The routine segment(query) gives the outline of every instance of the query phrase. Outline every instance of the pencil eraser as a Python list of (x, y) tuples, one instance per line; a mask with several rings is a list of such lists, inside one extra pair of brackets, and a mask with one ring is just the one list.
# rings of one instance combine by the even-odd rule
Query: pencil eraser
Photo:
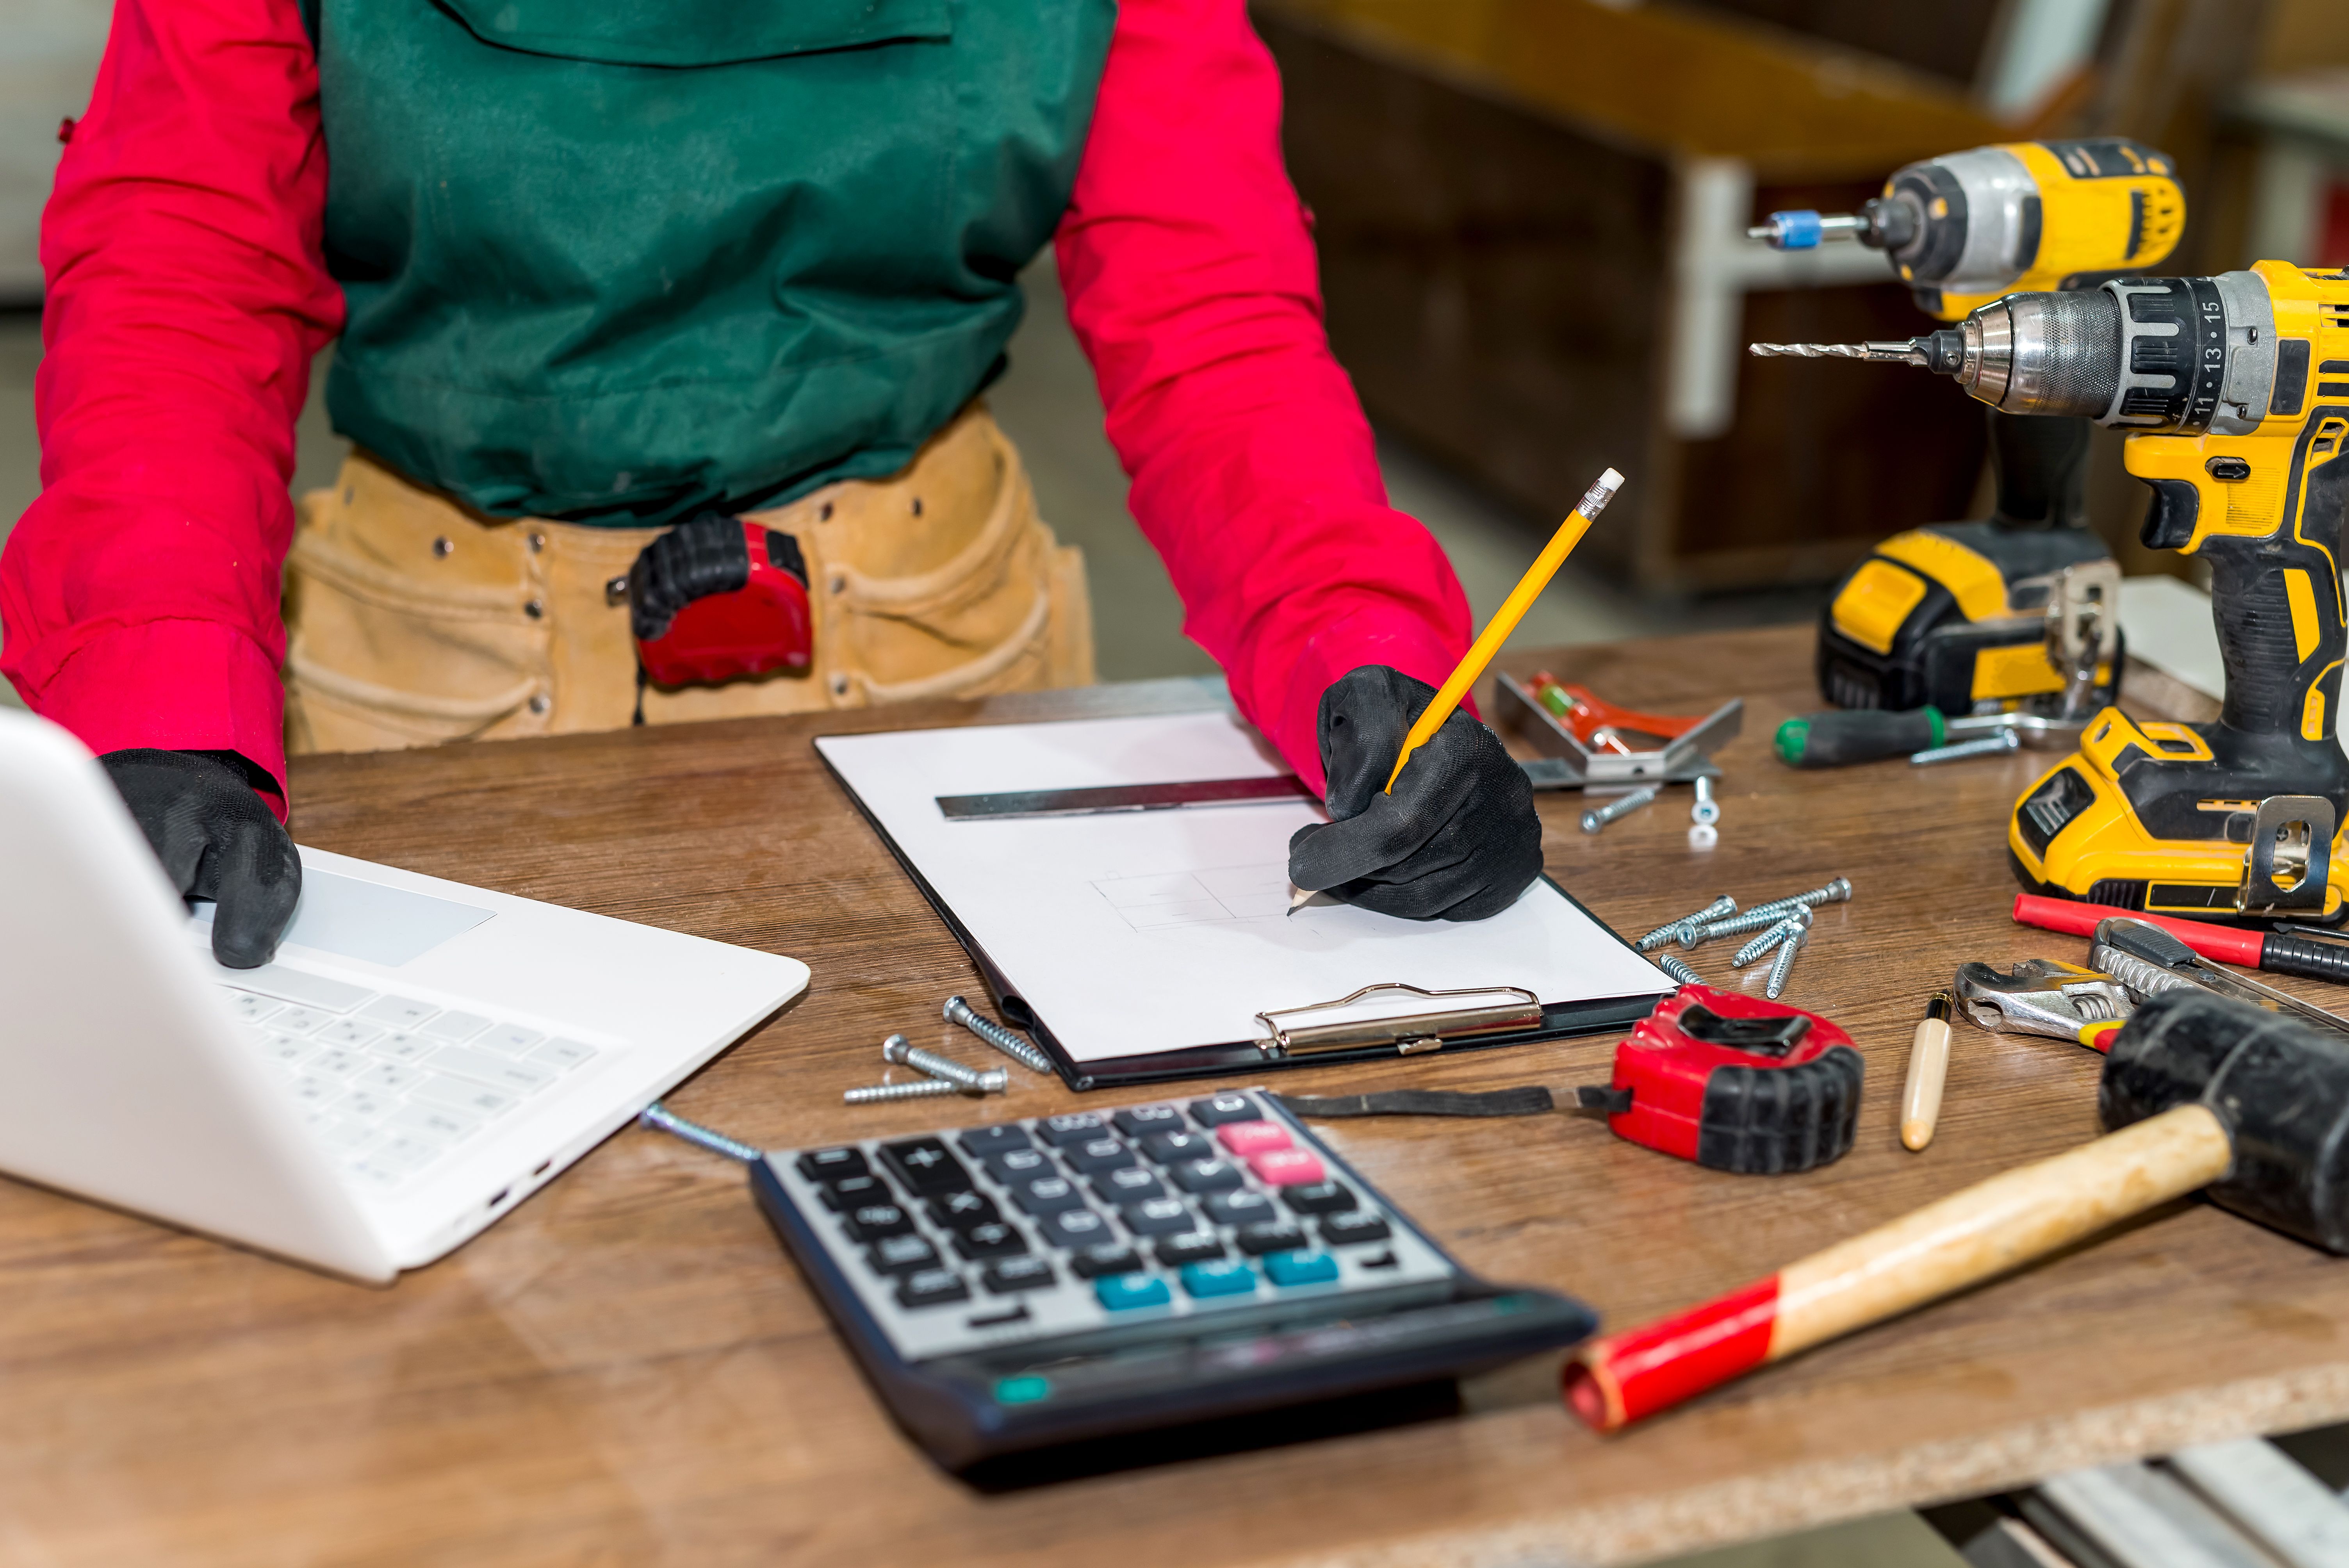
[(1610, 467), (1605, 470), (1597, 482), (1597, 487), (1611, 493), (1619, 489), (1624, 481), (1625, 476), (1618, 470)]

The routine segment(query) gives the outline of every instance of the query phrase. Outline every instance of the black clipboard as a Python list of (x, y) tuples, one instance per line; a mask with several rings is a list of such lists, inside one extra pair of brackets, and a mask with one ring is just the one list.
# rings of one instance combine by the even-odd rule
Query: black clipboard
[[(1248, 1041), (1078, 1062), (1055, 1040), (1047, 1023), (1034, 1015), (1008, 977), (819, 747), (816, 753), (837, 784), (974, 961), (1001, 1016), (1047, 1052), (1061, 1079), (1077, 1091), (1405, 1057), (1438, 1048), (1444, 1052), (1490, 1048), (1598, 1034), (1629, 1026), (1648, 1016), (1668, 991), (1557, 1005), (1537, 1003), (1538, 1017), (1513, 1026), (1485, 1026), (1459, 1030), (1428, 1026), (1432, 1019), (1410, 1016), (1393, 1017), (1394, 1041), (1280, 1053), (1263, 1042)], [(1542, 880), (1613, 939), (1629, 948), (1622, 936), (1545, 873)]]

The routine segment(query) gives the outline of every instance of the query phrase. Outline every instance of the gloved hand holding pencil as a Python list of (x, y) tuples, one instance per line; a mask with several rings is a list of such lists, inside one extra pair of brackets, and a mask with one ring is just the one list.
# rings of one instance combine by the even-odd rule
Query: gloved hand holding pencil
[(1413, 721), (1435, 696), (1434, 688), (1386, 665), (1359, 667), (1329, 686), (1320, 702), (1318, 725), (1319, 752), (1328, 778), (1326, 803), (1333, 820), (1302, 827), (1290, 840), (1289, 877), (1294, 883), (1380, 913), (1412, 919), (1483, 920), (1513, 903), (1542, 870), (1541, 830), (1527, 778), (1489, 729), (1464, 711), (1454, 710), (1431, 739), (1415, 749), (1391, 793), (1382, 792)]
[(1485, 919), (1511, 905), (1541, 870), (1540, 829), (1527, 777), (1485, 727), (1457, 709), (1471, 686), (1624, 480), (1611, 467), (1592, 484), (1438, 690), (1386, 665), (1361, 665), (1330, 685), (1319, 706), (1317, 737), (1331, 822), (1301, 828), (1290, 841), (1289, 878), (1300, 894), (1324, 891), (1345, 902), (1406, 919)]

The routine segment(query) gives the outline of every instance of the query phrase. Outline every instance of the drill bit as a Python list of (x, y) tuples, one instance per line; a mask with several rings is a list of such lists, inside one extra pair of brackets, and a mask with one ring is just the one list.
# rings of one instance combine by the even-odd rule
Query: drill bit
[(1922, 366), (1930, 365), (1925, 347), (1918, 339), (1903, 341), (1875, 341), (1854, 344), (1749, 344), (1748, 354), (1760, 357), (1839, 357)]

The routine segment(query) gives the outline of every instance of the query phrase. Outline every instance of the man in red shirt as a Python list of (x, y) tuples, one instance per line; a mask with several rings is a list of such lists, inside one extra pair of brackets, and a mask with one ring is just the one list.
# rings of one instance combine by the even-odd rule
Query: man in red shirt
[[(98, 750), (184, 892), (220, 899), (215, 951), (231, 965), (264, 962), (291, 915), (300, 873), (284, 822), (286, 738), (326, 748), (626, 723), (626, 565), (688, 562), (761, 536), (815, 602), (815, 670), (719, 691), (652, 692), (658, 717), (838, 706), (1089, 676), (1081, 573), (1032, 515), (1016, 459), (977, 402), (1019, 317), (1016, 271), (1049, 238), (1143, 528), (1168, 564), (1193, 637), (1223, 665), (1237, 706), (1328, 799), (1335, 822), (1301, 832), (1291, 857), (1298, 882), (1405, 918), (1479, 918), (1507, 906), (1540, 870), (1539, 832), (1524, 779), (1481, 725), (1456, 715), (1387, 796), (1378, 791), (1405, 729), (1468, 640), (1465, 601), (1438, 546), (1386, 501), (1365, 419), (1323, 336), (1309, 221), (1280, 164), (1278, 76), (1236, 0), (1053, 0), (1012, 8), (923, 0), (815, 0), (772, 10), (678, 0), (608, 10), (537, 0), (359, 5), (357, 0), (120, 0), (105, 67), (66, 152), (44, 226), (47, 354), (38, 383), (45, 490), (0, 554), (0, 666), (28, 703)], [(311, 357), (339, 335), (328, 407), (361, 450), (297, 523), (286, 487)]]

